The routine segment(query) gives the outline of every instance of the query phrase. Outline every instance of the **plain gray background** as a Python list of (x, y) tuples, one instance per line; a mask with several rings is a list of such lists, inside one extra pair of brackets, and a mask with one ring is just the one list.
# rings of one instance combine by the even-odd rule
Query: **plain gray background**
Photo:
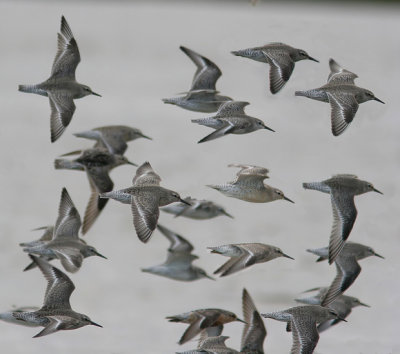
[[(0, 5), (1, 89), (2, 126), (0, 133), (2, 174), (0, 261), (1, 296), (0, 309), (5, 311), (14, 306), (41, 305), (46, 284), (40, 271), (21, 272), (29, 260), (17, 244), (40, 236), (29, 229), (55, 222), (61, 189), (66, 186), (82, 217), (89, 195), (88, 182), (83, 172), (53, 170), (53, 160), (63, 153), (91, 146), (90, 141), (75, 138), (72, 133), (103, 125), (124, 124), (139, 128), (155, 140), (139, 140), (130, 144), (127, 156), (138, 164), (148, 160), (162, 179), (162, 185), (177, 191), (183, 196), (210, 199), (224, 206), (236, 219), (221, 217), (208, 221), (196, 221), (161, 213), (160, 223), (187, 237), (194, 245), (200, 258), (196, 263), (210, 273), (227, 259), (209, 254), (205, 247), (238, 242), (262, 242), (278, 246), (296, 261), (281, 258), (213, 282), (206, 279), (191, 283), (182, 283), (140, 272), (140, 268), (163, 262), (168, 242), (156, 231), (148, 244), (142, 244), (134, 233), (130, 208), (111, 200), (85, 239), (110, 259), (88, 258), (79, 273), (70, 275), (77, 288), (71, 298), (72, 309), (86, 314), (105, 328), (87, 327), (36, 339), (30, 338), (41, 329), (0, 323), (0, 345), (2, 353), (172, 353), (195, 347), (197, 343), (193, 341), (181, 347), (176, 344), (187, 325), (166, 322), (165, 317), (198, 308), (218, 307), (233, 311), (241, 316), (241, 291), (246, 286), (261, 313), (293, 307), (302, 290), (329, 284), (335, 275), (335, 268), (325, 263), (319, 264), (304, 249), (327, 246), (332, 219), (329, 196), (302, 189), (302, 182), (323, 180), (337, 173), (353, 173), (373, 183), (384, 195), (370, 193), (357, 198), (358, 217), (349, 239), (371, 246), (387, 259), (369, 258), (361, 262), (363, 271), (347, 293), (371, 305), (370, 309), (356, 308), (348, 320), (321, 335), (316, 353), (339, 353), (386, 354), (398, 352), (399, 252), (399, 103), (398, 94), (400, 48), (397, 37), (400, 27), (399, 7), (325, 5), (260, 3), (253, 7), (248, 1), (226, 2), (30, 2), (2, 1)], [(262, 120), (277, 132), (259, 131), (245, 136), (229, 136), (203, 144), (195, 144), (211, 129), (193, 124), (189, 120), (209, 116), (161, 103), (161, 99), (189, 89), (195, 67), (179, 48), (182, 44), (208, 57), (224, 72), (216, 87), (225, 95), (250, 102), (246, 113)], [(77, 108), (71, 123), (62, 137), (54, 144), (50, 143), (49, 120), (50, 110), (47, 98), (17, 92), (17, 85), (41, 82), (48, 77), (56, 50), (56, 38), (62, 14), (66, 16), (79, 46), (82, 60), (77, 70), (77, 79), (104, 97), (90, 96), (76, 102)], [(330, 135), (330, 105), (294, 96), (294, 91), (318, 87), (325, 83), (329, 72), (328, 61), (332, 57), (359, 76), (358, 85), (372, 90), (387, 105), (371, 102), (362, 104), (351, 126), (340, 138)], [(236, 170), (225, 167), (230, 163), (256, 164), (270, 168), (269, 184), (283, 190), (296, 204), (280, 201), (267, 204), (254, 204), (226, 197), (204, 185), (232, 180)], [(267, 65), (230, 55), (231, 51), (280, 41), (305, 50), (321, 62), (298, 62), (289, 82), (278, 95), (270, 95)], [(285, 332), (285, 324), (266, 319), (268, 334), (264, 350), (269, 353), (290, 352), (291, 334)], [(116, 188), (129, 187), (135, 168), (124, 165), (111, 173)], [(226, 326), (224, 334), (231, 337), (226, 344), (239, 349), (242, 324), (236, 322)]]

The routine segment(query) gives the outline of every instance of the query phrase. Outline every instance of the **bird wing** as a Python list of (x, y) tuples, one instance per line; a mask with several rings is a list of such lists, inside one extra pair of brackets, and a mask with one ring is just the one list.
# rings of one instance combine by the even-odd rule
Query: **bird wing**
[(102, 131), (100, 134), (100, 140), (96, 143), (95, 147), (99, 146), (101, 147), (105, 146), (110, 153), (114, 154), (123, 155), (126, 151), (128, 147), (127, 143), (122, 139), (118, 136), (114, 135), (106, 134)]
[(291, 350), (291, 354), (312, 354), (317, 344), (319, 339), (319, 335), (316, 326), (316, 322), (311, 317), (306, 315), (307, 316), (300, 316), (292, 317), (291, 323), (292, 333), (293, 342)]
[(54, 142), (61, 136), (65, 129), (69, 124), (76, 108), (71, 93), (67, 91), (58, 91), (54, 92), (48, 92), (49, 101), (51, 109), (50, 125), (51, 133), (51, 141)]
[(207, 317), (199, 314), (196, 316), (198, 316), (196, 320), (190, 324), (183, 334), (178, 343), (181, 344), (185, 343), (196, 336), (197, 335), (204, 329), (212, 326), (214, 322), (218, 319), (219, 315), (219, 313), (215, 313), (208, 316)]
[(65, 316), (46, 316), (46, 317), (50, 322), (45, 326), (46, 327), (32, 338), (35, 338), (40, 337), (54, 333), (59, 330), (62, 329), (63, 319), (67, 317)]
[(60, 260), (65, 270), (69, 272), (73, 273), (77, 272), (80, 268), (83, 262), (83, 257), (79, 250), (79, 249), (72, 247), (61, 247), (53, 246), (55, 247), (51, 247), (51, 248)]
[(242, 334), (241, 343), (241, 352), (254, 351), (259, 353), (263, 353), (263, 343), (267, 334), (265, 326), (261, 317), (255, 306), (253, 301), (246, 289), (243, 289), (242, 302), (243, 315), (245, 323)]
[(349, 257), (338, 257), (336, 261), (336, 266), (337, 274), (324, 297), (323, 298), (321, 304), (322, 306), (326, 306), (333, 302), (336, 298), (349, 288), (358, 276), (361, 271), (361, 268), (356, 259), (354, 255)]
[(341, 67), (334, 59), (330, 59), (329, 64), (331, 72), (329, 74), (327, 82), (331, 84), (355, 84), (354, 81), (358, 76), (355, 74)]
[(48, 282), (46, 290), (44, 299), (44, 303), (41, 309), (43, 310), (62, 309), (72, 309), (69, 302), (70, 294), (74, 291), (75, 287), (74, 285), (67, 275), (58, 269), (54, 267), (44, 260), (38, 257), (30, 255), (32, 261), (36, 263), (39, 268)]
[(132, 196), (131, 201), (131, 208), (133, 216), (133, 222), (137, 235), (142, 242), (146, 243), (149, 239), (153, 232), (156, 227), (159, 216), (159, 208), (158, 204), (159, 200), (155, 194), (151, 193), (147, 193), (144, 195), (136, 196)]
[(56, 239), (60, 237), (69, 237), (74, 239), (78, 239), (78, 235), (81, 224), (81, 219), (78, 211), (75, 207), (66, 189), (67, 188), (63, 188), (60, 201), (58, 213), (58, 217), (55, 226), (53, 239)]
[(274, 94), (280, 91), (289, 79), (293, 71), (295, 64), (288, 53), (284, 52), (275, 51), (268, 53), (266, 51), (262, 51), (267, 58), (270, 64), (270, 70), (269, 74), (270, 84), (270, 91)]
[(85, 212), (83, 222), (82, 233), (86, 234), (97, 218), (102, 210), (103, 210), (109, 199), (107, 198), (100, 198), (98, 194), (112, 191), (113, 187), (113, 182), (109, 176), (108, 171), (108, 167), (100, 166), (90, 166), (85, 168), (86, 170), (90, 185), (91, 193)]
[(196, 91), (207, 90), (216, 91), (216, 82), (222, 74), (219, 68), (211, 61), (205, 57), (185, 47), (181, 46), (180, 48), (193, 62), (197, 67), (192, 83), (190, 91)]
[(154, 185), (159, 186), (161, 179), (159, 175), (155, 173), (151, 166), (149, 162), (145, 162), (145, 163), (138, 167), (136, 171), (136, 175), (134, 177), (132, 182), (134, 186), (142, 186), (147, 185), (145, 186)]
[(236, 128), (235, 125), (231, 124), (228, 122), (227, 122), (220, 128), (215, 130), (215, 131), (198, 141), (198, 143), (200, 143), (216, 139), (224, 136), (231, 133)]
[(333, 190), (331, 194), (331, 200), (333, 215), (333, 223), (329, 243), (329, 262), (330, 264), (336, 259), (343, 247), (353, 227), (357, 214), (357, 210), (354, 203), (354, 196), (345, 192)]
[(194, 249), (192, 244), (184, 238), (178, 234), (163, 226), (159, 224), (158, 223), (157, 227), (160, 232), (170, 241), (170, 246), (168, 250), (168, 251), (173, 252), (182, 252), (189, 253)]
[(350, 93), (338, 92), (333, 93), (327, 92), (328, 99), (331, 106), (331, 126), (333, 135), (337, 136), (343, 133), (344, 131), (352, 121), (358, 109), (359, 105), (354, 95)]
[(263, 184), (262, 181), (267, 178), (269, 178), (268, 174), (269, 170), (263, 167), (253, 165), (235, 164), (229, 164), (228, 167), (237, 167), (241, 169), (236, 173), (237, 178), (231, 183), (241, 183), (246, 184), (248, 183), (253, 184)]
[(245, 115), (244, 109), (248, 104), (249, 106), (249, 102), (241, 101), (227, 101), (220, 105), (220, 106), (218, 110), (214, 116), (214, 118), (229, 117), (236, 115)]
[(52, 78), (68, 77), (75, 80), (75, 74), (76, 68), (80, 61), (80, 55), (78, 47), (76, 41), (68, 24), (64, 16), (62, 16), (61, 23), (61, 33), (58, 33), (58, 46), (56, 55), (53, 64), (51, 74)]
[(248, 267), (254, 264), (255, 264), (255, 258), (253, 254), (248, 250), (246, 249), (242, 249), (243, 252), (241, 256), (237, 257), (233, 257), (224, 264), (218, 269), (214, 272), (214, 274), (221, 273), (221, 277), (229, 275), (239, 271)]

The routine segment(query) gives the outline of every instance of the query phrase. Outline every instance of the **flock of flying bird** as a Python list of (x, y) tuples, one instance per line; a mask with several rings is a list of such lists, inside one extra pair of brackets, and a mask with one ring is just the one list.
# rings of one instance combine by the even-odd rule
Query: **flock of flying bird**
[[(79, 237), (79, 231), (85, 236), (104, 208), (110, 198), (131, 206), (134, 228), (140, 241), (147, 243), (156, 227), (170, 242), (165, 263), (145, 268), (141, 271), (181, 281), (192, 281), (203, 278), (215, 279), (202, 269), (191, 264), (199, 257), (193, 254), (193, 246), (184, 237), (158, 223), (160, 206), (167, 213), (198, 220), (206, 220), (222, 215), (233, 218), (223, 207), (210, 201), (187, 197), (183, 199), (178, 193), (160, 186), (161, 178), (147, 161), (137, 168), (130, 187), (113, 191), (114, 184), (109, 175), (113, 168), (125, 164), (137, 166), (124, 156), (128, 142), (140, 138), (152, 139), (138, 129), (116, 125), (97, 128), (74, 135), (96, 142), (91, 149), (73, 151), (54, 161), (55, 168), (82, 171), (86, 172), (91, 190), (83, 221), (66, 189), (62, 190), (57, 219), (54, 225), (43, 227), (44, 233), (39, 240), (22, 243), (23, 251), (29, 254), (31, 262), (24, 270), (39, 268), (48, 282), (42, 308), (20, 308), (0, 314), (0, 319), (22, 325), (44, 327), (35, 337), (47, 335), (57, 331), (75, 329), (87, 325), (101, 326), (87, 316), (73, 311), (68, 300), (75, 286), (65, 273), (48, 262), (58, 258), (65, 271), (73, 273), (79, 270), (85, 258), (93, 256), (105, 257)], [(327, 260), (336, 264), (336, 276), (329, 287), (310, 289), (319, 292), (314, 296), (295, 300), (305, 304), (276, 312), (260, 314), (246, 289), (243, 290), (243, 321), (230, 311), (214, 308), (200, 309), (168, 317), (169, 321), (189, 324), (178, 343), (183, 344), (200, 334), (198, 348), (183, 353), (264, 353), (263, 343), (267, 333), (262, 317), (287, 322), (286, 330), (292, 332), (293, 341), (291, 354), (312, 354), (317, 344), (320, 333), (346, 318), (354, 306), (365, 305), (356, 298), (342, 294), (353, 284), (362, 269), (357, 261), (373, 255), (383, 258), (370, 247), (347, 241), (357, 216), (354, 197), (372, 191), (380, 193), (372, 184), (349, 174), (341, 174), (320, 182), (303, 183), (303, 187), (329, 194), (332, 202), (333, 222), (328, 247), (307, 250), (319, 257), (317, 261)], [(247, 115), (244, 111), (249, 102), (237, 101), (219, 94), (215, 84), (222, 72), (212, 61), (188, 48), (179, 47), (197, 66), (190, 90), (180, 97), (162, 100), (190, 111), (216, 113), (211, 117), (191, 121), (215, 129), (212, 133), (201, 139), (199, 144), (231, 134), (246, 134), (262, 128), (274, 132), (261, 120)], [(71, 121), (75, 108), (74, 100), (90, 94), (100, 96), (88, 87), (77, 82), (75, 78), (75, 70), (80, 61), (78, 46), (67, 21), (62, 17), (57, 52), (49, 79), (37, 85), (20, 85), (19, 90), (49, 97), (51, 112), (50, 123), (52, 143), (59, 138)], [(341, 135), (354, 118), (359, 104), (369, 100), (381, 101), (370, 91), (356, 86), (354, 82), (357, 75), (343, 68), (332, 59), (329, 63), (331, 72), (326, 84), (316, 89), (295, 92), (296, 96), (302, 96), (329, 103), (331, 107), (332, 134)], [(282, 191), (265, 183), (269, 170), (263, 167), (241, 164), (231, 164), (238, 170), (235, 181), (208, 186), (227, 196), (254, 203), (265, 203), (281, 199), (294, 203)], [(264, 46), (235, 51), (231, 54), (270, 64), (269, 80), (271, 94), (277, 94), (289, 79), (297, 62), (305, 59), (318, 62), (304, 51), (282, 43), (271, 43)], [(213, 273), (225, 277), (258, 263), (263, 263), (279, 257), (294, 259), (277, 247), (261, 243), (241, 243), (209, 247), (210, 252), (230, 258)], [(226, 347), (225, 341), (228, 337), (222, 335), (223, 325), (233, 321), (245, 322), (240, 351)], [(63, 157), (76, 155), (71, 159)]]

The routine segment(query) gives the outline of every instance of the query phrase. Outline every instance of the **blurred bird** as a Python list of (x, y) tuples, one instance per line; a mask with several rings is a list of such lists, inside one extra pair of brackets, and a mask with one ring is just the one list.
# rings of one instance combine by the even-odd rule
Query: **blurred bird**
[(137, 166), (137, 165), (129, 161), (125, 156), (113, 154), (104, 148), (92, 148), (84, 150), (76, 151), (62, 156), (67, 156), (73, 154), (80, 153), (79, 157), (73, 160), (61, 159), (56, 159), (54, 163), (55, 169), (62, 169), (83, 170), (85, 171), (90, 184), (91, 194), (86, 208), (83, 222), (82, 233), (86, 234), (98, 217), (101, 212), (105, 207), (108, 201), (107, 199), (101, 199), (98, 194), (112, 191), (114, 184), (109, 175), (109, 172), (116, 167), (122, 165), (127, 164)]
[(232, 54), (268, 64), (270, 65), (269, 79), (270, 81), (270, 90), (273, 95), (280, 91), (289, 79), (295, 67), (295, 62), (306, 59), (318, 62), (319, 61), (309, 56), (304, 50), (295, 48), (292, 47), (283, 43), (271, 43), (263, 46), (245, 49), (231, 52)]
[[(350, 296), (343, 295), (339, 295), (334, 301), (329, 304), (329, 308), (335, 310), (341, 318), (347, 318), (351, 312), (353, 308), (358, 306), (371, 307), (358, 299), (354, 297)], [(320, 305), (328, 290), (328, 288), (322, 287), (308, 290), (305, 292), (315, 291), (319, 292), (315, 295), (310, 297), (304, 298), (295, 299), (296, 302), (314, 305)], [(320, 323), (317, 327), (319, 333), (325, 330), (330, 328), (340, 322), (340, 321), (336, 319), (332, 319), (327, 321)]]
[(50, 122), (51, 134), (51, 142), (55, 141), (61, 136), (65, 129), (69, 125), (75, 110), (74, 100), (89, 95), (101, 96), (92, 91), (90, 87), (76, 82), (75, 75), (76, 68), (80, 61), (80, 53), (76, 41), (68, 24), (64, 16), (61, 17), (61, 33), (58, 33), (58, 50), (52, 66), (51, 75), (47, 80), (39, 84), (33, 85), (19, 85), (18, 90), (24, 92), (33, 93), (49, 97), (51, 112)]
[(202, 340), (199, 340), (199, 344), (197, 349), (182, 352), (178, 352), (175, 354), (194, 354), (198, 353), (215, 354), (235, 354), (239, 352), (231, 348), (226, 347), (225, 342), (229, 337), (225, 336), (214, 336), (212, 337), (207, 337)]
[(73, 134), (77, 137), (79, 137), (93, 140), (97, 141), (93, 148), (105, 148), (111, 153), (115, 155), (123, 155), (126, 151), (128, 146), (127, 142), (135, 140), (139, 138), (143, 138), (151, 140), (153, 139), (145, 135), (138, 129), (127, 126), (119, 125), (111, 125), (95, 128), (90, 130), (77, 133)]
[(192, 244), (184, 238), (176, 233), (163, 226), (158, 223), (157, 228), (170, 242), (170, 247), (168, 248), (166, 261), (162, 264), (142, 269), (143, 272), (151, 273), (176, 280), (185, 281), (192, 281), (203, 278), (207, 278), (215, 280), (207, 274), (203, 269), (193, 266), (191, 263), (199, 257), (192, 254), (193, 248)]
[(163, 211), (175, 215), (175, 217), (182, 216), (192, 219), (198, 220), (202, 220), (214, 218), (218, 216), (223, 215), (233, 218), (231, 214), (227, 213), (223, 207), (211, 201), (207, 200), (201, 200), (189, 197), (183, 199), (191, 205), (180, 203), (175, 204), (166, 206), (161, 209)]

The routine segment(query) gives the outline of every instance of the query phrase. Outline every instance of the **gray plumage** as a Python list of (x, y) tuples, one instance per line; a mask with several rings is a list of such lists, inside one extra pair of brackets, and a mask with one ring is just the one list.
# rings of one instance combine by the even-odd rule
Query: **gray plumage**
[(230, 337), (224, 336), (213, 336), (211, 337), (207, 337), (200, 341), (197, 349), (180, 352), (176, 352), (176, 354), (194, 354), (198, 353), (215, 354), (235, 354), (239, 352), (231, 348), (229, 348), (225, 345), (225, 341)]
[(236, 101), (227, 101), (220, 106), (215, 116), (207, 118), (191, 120), (193, 123), (197, 123), (215, 129), (215, 131), (197, 142), (200, 143), (216, 139), (229, 134), (245, 134), (253, 132), (260, 129), (265, 129), (275, 132), (271, 128), (267, 127), (262, 120), (246, 115), (243, 108), (250, 103), (246, 102)]
[(51, 142), (55, 141), (61, 136), (65, 129), (69, 125), (75, 110), (74, 99), (81, 98), (91, 94), (101, 96), (93, 91), (88, 86), (78, 83), (75, 78), (75, 74), (76, 68), (80, 61), (80, 53), (76, 41), (68, 24), (63, 15), (61, 21), (61, 33), (58, 33), (58, 50), (52, 66), (51, 75), (47, 80), (39, 84), (33, 85), (19, 85), (19, 91), (38, 94), (49, 97), (51, 112), (50, 122), (51, 134)]
[(357, 210), (354, 201), (354, 197), (368, 192), (373, 191), (382, 194), (369, 182), (358, 179), (357, 176), (349, 174), (339, 174), (321, 182), (302, 183), (305, 189), (313, 189), (325, 193), (330, 194), (333, 214), (333, 223), (329, 243), (329, 263), (331, 264), (336, 258), (342, 249), (352, 229), (357, 216)]
[(317, 62), (319, 61), (309, 56), (304, 50), (295, 48), (292, 47), (283, 43), (271, 43), (263, 46), (245, 49), (231, 52), (233, 55), (240, 56), (264, 63), (268, 63), (270, 66), (269, 78), (270, 84), (270, 90), (273, 95), (280, 91), (289, 79), (295, 67), (295, 62), (306, 59)]
[(94, 148), (107, 148), (110, 153), (118, 155), (123, 155), (126, 151), (128, 146), (126, 142), (132, 141), (139, 138), (143, 138), (151, 140), (153, 139), (143, 134), (139, 129), (127, 126), (119, 125), (111, 125), (95, 128), (90, 130), (77, 133), (73, 134), (76, 135), (74, 136), (97, 141)]
[(137, 235), (142, 242), (146, 243), (150, 238), (157, 224), (159, 216), (159, 207), (167, 205), (171, 203), (180, 201), (188, 204), (186, 201), (182, 200), (178, 193), (164, 188), (160, 186), (161, 177), (154, 172), (149, 162), (144, 162), (137, 170), (132, 182), (133, 186), (125, 189), (100, 194), (100, 198), (111, 198), (124, 203), (130, 203), (133, 216), (133, 222)]
[(223, 215), (233, 218), (233, 216), (227, 212), (223, 207), (211, 201), (207, 200), (201, 200), (189, 197), (184, 198), (184, 200), (192, 205), (188, 205), (183, 203), (179, 203), (166, 206), (161, 209), (163, 211), (175, 215), (175, 217), (182, 216), (192, 219), (199, 220), (204, 220), (214, 218)]
[(6, 312), (0, 313), (0, 320), (6, 322), (24, 326), (31, 327), (39, 327), (40, 325), (39, 323), (33, 322), (22, 321), (15, 317), (14, 313), (18, 313), (33, 312), (39, 310), (39, 307), (29, 306), (23, 306), (25, 307), (20, 307), (11, 309), (11, 310)]
[(143, 272), (151, 273), (172, 279), (182, 281), (192, 281), (203, 278), (207, 278), (215, 280), (207, 274), (203, 269), (192, 265), (192, 262), (199, 257), (193, 254), (192, 255), (193, 245), (184, 238), (178, 234), (159, 224), (156, 226), (160, 232), (171, 242), (167, 252), (167, 258), (164, 263), (154, 266), (142, 269)]
[(164, 103), (172, 104), (188, 110), (208, 113), (217, 111), (218, 107), (225, 101), (231, 101), (230, 97), (219, 95), (216, 89), (216, 82), (222, 74), (219, 68), (211, 61), (205, 57), (181, 45), (180, 48), (193, 62), (197, 68), (190, 90), (182, 97), (163, 99)]
[[(336, 276), (326, 293), (324, 297), (321, 301), (322, 306), (326, 306), (333, 302), (338, 296), (342, 294), (350, 287), (361, 272), (361, 268), (358, 261), (367, 257), (372, 256), (383, 257), (375, 252), (372, 248), (358, 243), (346, 242), (342, 250), (337, 257), (335, 261), (336, 267)], [(317, 262), (325, 260), (329, 258), (328, 247), (316, 249), (308, 249), (307, 251), (319, 256)]]
[(58, 216), (53, 232), (53, 236), (51, 240), (42, 242), (35, 245), (27, 246), (23, 250), (28, 253), (43, 256), (49, 259), (58, 258), (65, 269), (69, 272), (75, 272), (79, 270), (82, 264), (84, 258), (95, 255), (104, 258), (95, 248), (81, 241), (78, 236), (79, 230), (81, 226), (81, 221), (80, 216), (71, 199), (66, 189), (63, 188), (60, 201)]
[(238, 164), (231, 164), (227, 167), (237, 167), (241, 170), (237, 173), (237, 177), (234, 181), (223, 184), (215, 185), (206, 185), (209, 187), (217, 190), (227, 196), (250, 202), (259, 203), (264, 203), (276, 200), (283, 199), (293, 203), (293, 201), (286, 197), (282, 191), (276, 188), (270, 186), (264, 183), (264, 179), (268, 178), (268, 169), (258, 166)]
[(48, 283), (45, 294), (43, 307), (36, 311), (18, 311), (12, 312), (12, 316), (22, 324), (32, 326), (44, 326), (43, 330), (34, 336), (34, 338), (48, 335), (60, 330), (70, 330), (79, 328), (88, 325), (102, 326), (90, 320), (89, 316), (75, 312), (71, 307), (69, 301), (71, 295), (75, 288), (74, 285), (67, 275), (40, 258), (30, 255), (32, 261), (36, 263), (46, 279)]
[(346, 321), (340, 317), (335, 310), (317, 305), (309, 305), (307, 306), (301, 306), (293, 307), (283, 311), (261, 314), (262, 317), (270, 318), (287, 323), (287, 330), (292, 332), (293, 343), (291, 350), (291, 354), (309, 354), (313, 353), (319, 339), (319, 336), (317, 328), (317, 324), (327, 321), (331, 319), (336, 319)]
[(264, 354), (263, 344), (266, 337), (267, 333), (264, 323), (252, 299), (246, 289), (243, 289), (242, 298), (242, 304), (243, 316), (245, 323), (242, 334), (241, 343), (241, 348), (239, 352), (249, 354)]
[(82, 229), (83, 234), (87, 233), (105, 207), (109, 199), (101, 199), (98, 194), (112, 191), (114, 184), (109, 175), (109, 172), (116, 167), (126, 164), (137, 166), (137, 165), (131, 162), (124, 156), (110, 152), (105, 148), (98, 147), (80, 151), (76, 151), (65, 155), (66, 156), (76, 153), (80, 153), (79, 157), (73, 160), (61, 159), (56, 159), (54, 165), (56, 169), (62, 169), (85, 170), (88, 178), (91, 192), (90, 197), (85, 212)]
[(220, 274), (221, 277), (229, 275), (258, 263), (264, 263), (276, 258), (279, 257), (293, 258), (283, 253), (281, 249), (270, 245), (259, 243), (243, 243), (239, 244), (230, 244), (214, 247), (207, 247), (213, 253), (217, 253), (230, 258), (230, 259), (215, 271), (214, 274)]
[[(329, 308), (335, 310), (341, 318), (347, 318), (350, 314), (353, 308), (359, 306), (370, 307), (370, 306), (362, 302), (357, 298), (350, 296), (343, 295), (339, 295), (336, 299), (329, 304)], [(318, 291), (318, 293), (311, 297), (295, 299), (296, 302), (307, 304), (316, 305), (320, 305), (325, 296), (328, 291), (328, 288), (320, 287), (322, 288), (317, 288), (311, 289), (305, 292)], [(320, 333), (330, 328), (341, 321), (336, 319), (332, 319), (321, 323), (317, 327), (319, 333)]]
[(331, 107), (331, 124), (332, 134), (335, 136), (341, 135), (353, 120), (360, 104), (370, 100), (374, 100), (383, 103), (385, 103), (376, 97), (372, 92), (366, 89), (356, 86), (354, 81), (357, 75), (343, 68), (331, 58), (329, 63), (331, 71), (326, 84), (318, 88), (305, 91), (296, 91), (295, 96), (303, 96), (320, 101), (330, 103)]

